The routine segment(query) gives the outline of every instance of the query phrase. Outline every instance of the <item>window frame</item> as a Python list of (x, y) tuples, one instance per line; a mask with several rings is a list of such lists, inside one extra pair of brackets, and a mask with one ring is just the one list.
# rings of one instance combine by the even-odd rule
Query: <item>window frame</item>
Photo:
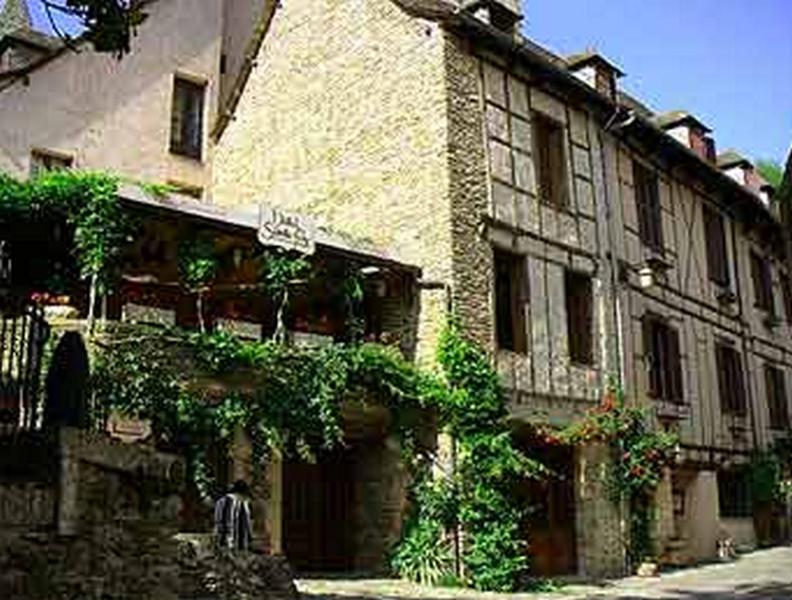
[(717, 476), (719, 508), (719, 518), (741, 519), (753, 517), (753, 502), (750, 481), (750, 474), (746, 466), (733, 469), (718, 471)]
[(634, 158), (632, 162), (633, 176), (633, 183), (638, 223), (639, 236), (641, 243), (655, 253), (662, 255), (665, 253), (662, 213), (663, 213), (659, 190), (659, 177), (655, 171)]
[[(170, 153), (199, 161), (203, 160), (205, 129), (205, 118), (207, 82), (177, 74), (173, 77), (173, 84), (171, 106), (171, 121), (169, 147)], [(180, 104), (180, 94), (193, 95), (194, 106), (191, 102), (185, 105)], [(190, 133), (190, 128), (197, 128), (197, 140), (187, 141), (196, 135)], [(185, 117), (197, 118), (197, 123), (190, 124), (190, 119)], [(183, 115), (181, 111), (194, 114)]]
[(754, 296), (754, 306), (759, 309), (766, 311), (771, 315), (775, 315), (775, 305), (772, 286), (772, 275), (771, 266), (767, 257), (751, 249), (750, 254), (750, 270)]
[(782, 295), (782, 300), (784, 307), (785, 316), (788, 323), (792, 324), (792, 281), (788, 273), (781, 271), (779, 274), (779, 279)]
[(568, 354), (571, 363), (590, 367), (594, 365), (594, 335), (593, 331), (594, 317), (593, 278), (589, 274), (565, 268), (564, 279), (565, 306), (567, 321)]
[(730, 278), (728, 256), (728, 248), (726, 230), (726, 221), (722, 213), (716, 209), (705, 204), (703, 208), (703, 217), (705, 236), (705, 241), (709, 279), (720, 286), (727, 287), (730, 283)]
[(789, 426), (789, 415), (788, 402), (786, 388), (785, 373), (783, 369), (773, 363), (765, 362), (764, 368), (766, 399), (768, 408), (770, 428), (776, 430), (786, 430)]
[(644, 356), (648, 377), (647, 395), (656, 400), (681, 405), (685, 404), (684, 383), (681, 349), (681, 343), (678, 329), (670, 324), (669, 319), (655, 313), (647, 312), (642, 318)]
[[(495, 320), (495, 339), (498, 350), (510, 351), (519, 354), (527, 354), (528, 347), (527, 320), (525, 314), (525, 306), (529, 299), (527, 286), (526, 257), (521, 255), (497, 248), (493, 248), (493, 277)], [(504, 274), (508, 280), (508, 290), (501, 287)], [(503, 307), (504, 296), (508, 296), (506, 302), (509, 306)]]
[[(531, 110), (531, 126), (533, 157), (533, 164), (536, 176), (537, 195), (541, 203), (559, 210), (568, 210), (570, 203), (570, 195), (568, 181), (568, 172), (566, 126), (561, 122), (546, 114), (536, 110)], [(548, 143), (542, 143), (544, 137)]]
[(745, 417), (747, 413), (747, 406), (745, 374), (743, 355), (736, 347), (735, 343), (730, 340), (719, 338), (715, 343), (716, 372), (717, 372), (720, 407), (723, 414)]

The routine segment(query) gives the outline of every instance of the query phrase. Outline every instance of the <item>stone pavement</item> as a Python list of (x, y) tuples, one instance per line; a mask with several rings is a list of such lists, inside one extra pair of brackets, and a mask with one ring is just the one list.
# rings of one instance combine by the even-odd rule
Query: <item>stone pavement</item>
[(743, 556), (731, 563), (710, 565), (671, 572), (656, 578), (628, 578), (595, 586), (568, 585), (553, 593), (519, 594), (505, 594), (485, 593), (448, 588), (430, 588), (396, 580), (354, 579), (302, 579), (297, 582), (303, 600), (471, 600), (475, 599), (498, 600), (579, 600), (592, 599), (615, 600), (650, 599), (669, 600), (723, 600), (735, 598), (746, 600), (792, 600), (792, 546), (754, 552)]

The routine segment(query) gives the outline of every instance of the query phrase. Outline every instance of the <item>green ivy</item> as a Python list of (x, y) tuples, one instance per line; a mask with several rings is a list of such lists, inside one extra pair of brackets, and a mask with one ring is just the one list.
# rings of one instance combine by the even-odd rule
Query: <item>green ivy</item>
[(5, 174), (0, 174), (0, 222), (8, 224), (13, 223), (62, 219), (74, 229), (74, 253), (83, 276), (87, 279), (95, 279), (99, 285), (105, 287), (109, 285), (113, 270), (124, 246), (131, 239), (133, 223), (126, 214), (118, 198), (118, 178), (102, 173), (67, 171), (55, 171), (43, 173), (23, 183)]
[[(406, 448), (414, 445), (412, 437), (420, 421), (420, 411), (428, 405), (438, 384), (391, 348), (365, 344), (353, 346), (334, 345), (322, 348), (301, 348), (270, 342), (247, 342), (224, 333), (204, 334), (193, 332), (119, 327), (108, 339), (100, 341), (96, 354), (93, 380), (96, 395), (121, 412), (150, 420), (158, 445), (181, 452), (190, 459), (190, 476), (207, 497), (216, 491), (212, 477), (206, 466), (211, 442), (226, 442), (239, 427), (250, 436), (256, 456), (262, 461), (274, 450), (311, 460), (319, 450), (333, 448), (343, 443), (340, 407), (345, 400), (357, 398), (383, 402), (394, 415), (394, 433), (402, 437)], [(222, 392), (202, 382), (219, 380)]]
[[(511, 591), (520, 586), (528, 572), (528, 551), (521, 528), (525, 515), (513, 493), (514, 486), (524, 478), (545, 476), (546, 470), (542, 465), (524, 455), (515, 446), (508, 421), (505, 396), (488, 355), (464, 336), (454, 323), (445, 329), (439, 344), (438, 359), (446, 386), (441, 402), (437, 404), (440, 428), (455, 440), (457, 457), (454, 471), (438, 478), (432, 476), (429, 462), (424, 462), (411, 493), (413, 514), (406, 524), (402, 541), (395, 551), (392, 564), (400, 575), (427, 583), (453, 577), (454, 572), (438, 572), (440, 565), (449, 571), (454, 565), (445, 559), (449, 537), (464, 535), (459, 558), (466, 583), (479, 590)], [(417, 549), (422, 549), (427, 566), (419, 569), (421, 555), (416, 555)], [(433, 545), (426, 538), (433, 532), (440, 536)]]

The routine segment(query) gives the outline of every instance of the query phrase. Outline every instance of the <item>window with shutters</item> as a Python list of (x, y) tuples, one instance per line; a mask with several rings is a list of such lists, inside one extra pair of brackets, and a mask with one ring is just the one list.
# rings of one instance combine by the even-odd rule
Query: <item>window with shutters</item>
[(643, 317), (643, 336), (645, 359), (647, 366), (649, 382), (648, 394), (655, 399), (681, 404), (684, 400), (680, 346), (678, 331), (669, 325), (665, 319), (657, 315), (648, 314)]
[(526, 258), (496, 249), (494, 256), (495, 278), (495, 301), (497, 338), (498, 348), (520, 353), (527, 353), (527, 339), (525, 315), (525, 305), (528, 299), (525, 259)]
[(532, 115), (532, 127), (535, 169), (537, 173), (538, 190), (541, 201), (557, 208), (566, 208), (568, 201), (565, 149), (565, 135), (563, 125), (535, 111)]
[(731, 342), (716, 342), (716, 357), (719, 391), (722, 411), (729, 414), (744, 415), (746, 411), (745, 391), (741, 355)]
[(593, 311), (592, 282), (590, 277), (581, 273), (567, 270), (565, 274), (565, 297), (566, 305), (569, 355), (572, 362), (585, 365), (593, 365)]
[(765, 364), (765, 378), (766, 394), (768, 405), (770, 420), (770, 426), (774, 429), (785, 429), (789, 426), (785, 379), (783, 370), (770, 364)]
[(655, 252), (663, 254), (662, 212), (659, 195), (658, 180), (656, 174), (637, 161), (633, 161), (633, 176), (640, 237), (643, 244)]
[(786, 320), (792, 324), (792, 284), (789, 277), (786, 273), (781, 273), (780, 278), (781, 286)]
[(723, 286), (727, 286), (729, 282), (729, 275), (725, 229), (725, 223), (722, 215), (717, 210), (704, 205), (704, 219), (706, 250), (709, 278), (716, 283)]
[(767, 260), (763, 257), (755, 252), (751, 252), (751, 275), (754, 289), (755, 301), (755, 306), (774, 314), (774, 307), (770, 266)]
[(719, 471), (717, 475), (719, 500), (719, 510), (721, 518), (744, 518), (752, 516), (751, 481), (749, 472), (744, 468), (725, 471)]
[(198, 83), (183, 78), (175, 77), (172, 102), (170, 152), (199, 160), (202, 156), (203, 136), (203, 116), (204, 108), (205, 84)]

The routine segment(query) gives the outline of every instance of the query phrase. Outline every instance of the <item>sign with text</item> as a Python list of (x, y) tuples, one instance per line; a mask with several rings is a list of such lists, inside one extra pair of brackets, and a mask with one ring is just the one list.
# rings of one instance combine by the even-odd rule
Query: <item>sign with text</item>
[(260, 210), (260, 220), (258, 234), (258, 239), (263, 245), (280, 247), (286, 250), (296, 251), (308, 255), (315, 253), (315, 235), (312, 225), (302, 216), (288, 213), (272, 208), (262, 206)]

